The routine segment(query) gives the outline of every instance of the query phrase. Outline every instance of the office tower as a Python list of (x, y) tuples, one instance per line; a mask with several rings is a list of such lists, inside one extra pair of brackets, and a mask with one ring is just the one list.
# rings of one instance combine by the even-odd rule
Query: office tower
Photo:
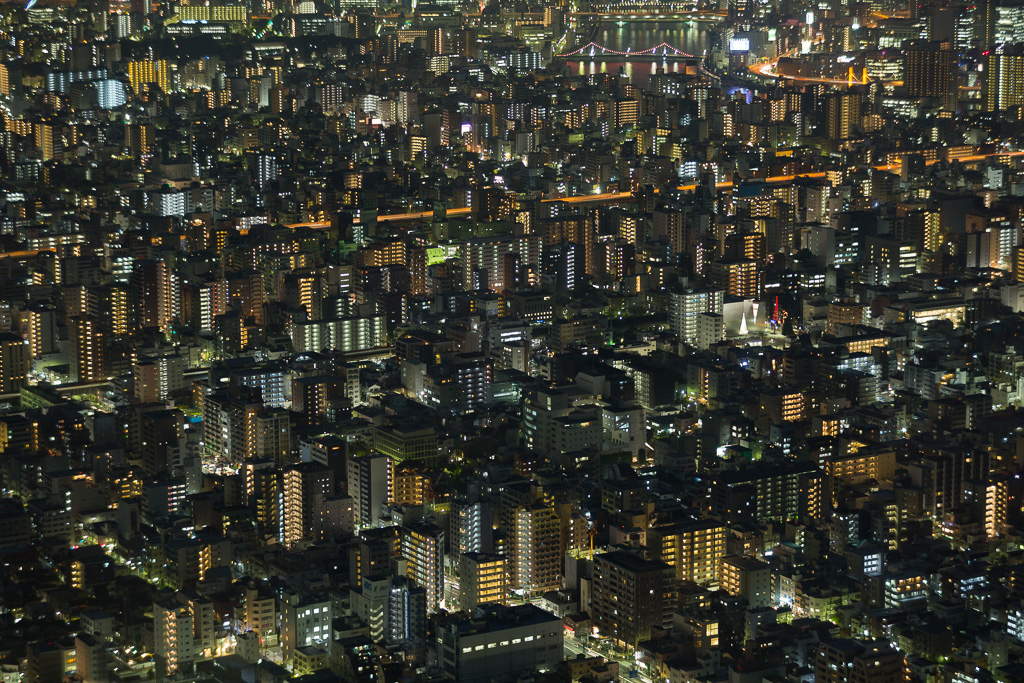
[(918, 253), (915, 243), (905, 240), (888, 239), (884, 237), (871, 235), (866, 238), (866, 247), (868, 262), (875, 270), (873, 276), (877, 284), (888, 284), (898, 282), (915, 273)]
[(665, 527), (652, 528), (648, 532), (648, 546), (651, 557), (664, 562), (674, 568), (676, 581), (687, 581), (714, 588), (718, 586), (718, 562), (726, 554), (726, 528), (723, 523), (713, 520), (696, 520)]
[(433, 426), (411, 425), (407, 427), (395, 426), (382, 426), (374, 429), (371, 441), (374, 451), (386, 455), (395, 465), (419, 463), (432, 464), (436, 462), (438, 454), (437, 447), (437, 429)]
[(853, 138), (860, 128), (861, 122), (861, 107), (862, 97), (859, 92), (847, 91), (830, 95), (826, 100), (826, 133), (828, 138), (838, 141), (847, 140)]
[(459, 557), (459, 601), (458, 608), (462, 610), (470, 610), (482, 604), (495, 603), (506, 604), (509, 598), (509, 591), (507, 558), (503, 555), (489, 554), (477, 552), (464, 552)]
[(1005, 2), (995, 7), (995, 21), (993, 41), (993, 47), (998, 50), (1003, 49), (1008, 45), (1024, 43), (1024, 4), (1017, 2)]
[(822, 642), (819, 646), (814, 661), (815, 682), (820, 683), (900, 683), (906, 679), (907, 673), (904, 655), (885, 641), (860, 641), (849, 639), (833, 639)]
[(458, 615), (440, 621), (435, 631), (433, 647), (436, 658), (451, 681), (488, 681), (500, 678), (512, 677), (521, 672), (552, 671), (563, 659), (563, 620), (529, 603), (513, 607), (490, 606), (468, 617)]
[(557, 590), (560, 586), (562, 568), (561, 527), (559, 518), (552, 507), (538, 501), (532, 504), (520, 506), (512, 510), (508, 530), (511, 537), (509, 543), (510, 580), (511, 588), (536, 594), (551, 590)]
[(0, 334), (0, 393), (6, 394), (17, 392), (25, 382), (29, 361), (29, 347), (25, 339), (14, 333), (5, 332)]
[(1002, 51), (991, 51), (986, 58), (983, 102), (985, 111), (1000, 111), (1024, 104), (1024, 45), (1005, 46)]
[[(1002, 0), (979, 0), (973, 7), (973, 17), (972, 38), (977, 41), (978, 45), (982, 51), (990, 50), (995, 46), (998, 14), (998, 6)], [(1012, 3), (1002, 3), (1008, 5)]]
[[(354, 584), (349, 592), (349, 599), (352, 612), (368, 629), (370, 639), (377, 643), (386, 637), (390, 638), (391, 594), (396, 581), (400, 581), (407, 585), (414, 585), (404, 577), (396, 577), (389, 574), (378, 574), (364, 577), (358, 584)], [(425, 592), (421, 587), (416, 587), (422, 596), (425, 617)]]
[(293, 548), (305, 540), (318, 540), (320, 533), (320, 519), (324, 500), (334, 493), (333, 471), (322, 465), (310, 462), (293, 465), (285, 469), (283, 477), (284, 488), (283, 509), (282, 541), (287, 547)]
[(109, 353), (109, 340), (102, 323), (97, 317), (80, 316), (71, 319), (68, 323), (72, 371), (78, 382), (93, 382), (106, 380), (110, 374)]
[(956, 111), (958, 94), (957, 66), (958, 62), (957, 53), (939, 43), (923, 43), (919, 42), (914, 44), (905, 51), (904, 62), (904, 82), (911, 97), (926, 98), (934, 98), (938, 100), (941, 108), (950, 111)]
[(388, 456), (376, 453), (361, 456), (350, 455), (347, 464), (348, 494), (354, 499), (355, 511), (355, 521), (357, 528), (374, 527), (380, 525), (382, 506), (392, 498), (393, 474), (393, 462)]
[(638, 642), (651, 638), (651, 628), (664, 628), (671, 624), (671, 614), (676, 605), (676, 590), (672, 567), (662, 561), (648, 560), (630, 552), (616, 551), (596, 556), (594, 562), (592, 613), (595, 627), (599, 634), (629, 647), (636, 647)]
[(682, 341), (689, 344), (696, 343), (698, 328), (698, 316), (702, 313), (722, 314), (724, 302), (724, 291), (720, 289), (709, 290), (674, 292), (669, 294), (669, 326), (673, 333)]
[(196, 654), (194, 644), (194, 628), (193, 619), (188, 607), (175, 601), (153, 603), (153, 611), (154, 653), (157, 665), (157, 677), (162, 678), (169, 675), (180, 674), (188, 674), (191, 670)]
[(414, 522), (400, 528), (400, 554), (406, 561), (406, 577), (425, 589), (428, 613), (433, 613), (440, 609), (444, 600), (444, 567), (445, 535), (443, 529), (433, 524), (422, 522)]

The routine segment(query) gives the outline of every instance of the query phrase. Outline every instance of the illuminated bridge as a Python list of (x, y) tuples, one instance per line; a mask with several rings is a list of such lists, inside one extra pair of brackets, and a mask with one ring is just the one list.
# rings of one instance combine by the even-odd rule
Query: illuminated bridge
[(664, 42), (656, 46), (642, 50), (633, 51), (628, 49), (624, 52), (611, 49), (592, 41), (591, 42), (570, 52), (556, 55), (556, 58), (578, 61), (590, 60), (595, 61), (617, 61), (624, 60), (663, 61), (700, 60), (700, 58), (679, 49)]

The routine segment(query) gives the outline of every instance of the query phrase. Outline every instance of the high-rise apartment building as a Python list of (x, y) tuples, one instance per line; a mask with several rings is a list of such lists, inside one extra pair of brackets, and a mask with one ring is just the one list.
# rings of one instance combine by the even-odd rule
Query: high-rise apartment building
[(29, 343), (30, 358), (35, 359), (47, 354), (53, 353), (57, 351), (56, 331), (57, 327), (56, 314), (53, 309), (41, 306), (31, 306), (19, 314), (20, 331)]
[(731, 595), (744, 597), (751, 608), (768, 607), (772, 606), (772, 576), (770, 566), (752, 557), (738, 556), (724, 556), (720, 561), (720, 588)]
[(89, 633), (81, 632), (75, 636), (75, 652), (76, 674), (81, 679), (82, 683), (107, 683), (110, 679), (111, 664), (104, 638)]
[(142, 328), (158, 328), (166, 333), (172, 324), (181, 320), (181, 276), (170, 267), (165, 261), (152, 259), (142, 259), (134, 262), (129, 282), (134, 297), (135, 313)]
[(722, 289), (730, 296), (742, 298), (760, 298), (763, 285), (763, 274), (759, 263), (752, 260), (716, 260), (711, 263), (710, 274), (710, 280), (713, 286)]
[(672, 331), (681, 341), (692, 344), (696, 341), (698, 329), (698, 316), (702, 313), (722, 314), (724, 302), (724, 289), (710, 289), (708, 290), (689, 290), (681, 292), (674, 292), (669, 295), (669, 324)]
[(440, 609), (444, 600), (444, 569), (445, 535), (443, 529), (433, 524), (424, 522), (414, 522), (400, 528), (400, 543), (401, 555), (406, 561), (406, 577), (425, 589), (428, 613), (433, 613)]
[(0, 333), (0, 393), (13, 393), (18, 391), (25, 382), (29, 359), (29, 348), (25, 339), (15, 333)]
[(187, 673), (191, 670), (195, 657), (193, 618), (188, 606), (175, 601), (153, 603), (154, 631), (154, 653), (157, 664), (158, 678), (169, 675)]
[(814, 661), (815, 683), (902, 683), (908, 675), (904, 654), (884, 641), (858, 641), (850, 639), (834, 639), (820, 643)]
[(393, 462), (388, 456), (377, 453), (359, 456), (350, 455), (347, 462), (348, 495), (354, 499), (355, 525), (359, 528), (380, 526), (383, 505), (392, 499), (393, 475)]
[(173, 355), (154, 358), (142, 359), (133, 366), (133, 385), (135, 397), (142, 403), (152, 403), (164, 401), (172, 393), (183, 391), (187, 386), (184, 375), (186, 367), (186, 360), (181, 356)]
[(281, 408), (267, 408), (260, 397), (259, 390), (246, 387), (219, 390), (203, 397), (204, 455), (238, 464), (250, 461), (269, 459), (280, 467), (291, 461), (290, 412)]
[(676, 606), (676, 592), (673, 568), (664, 562), (646, 559), (627, 551), (616, 551), (599, 555), (594, 560), (592, 612), (595, 627), (601, 636), (606, 636), (628, 647), (635, 647), (637, 643), (651, 637), (651, 628), (665, 628), (670, 624), (672, 611)]
[(721, 522), (714, 520), (696, 520), (665, 527), (652, 528), (648, 532), (648, 546), (651, 557), (666, 563), (674, 568), (676, 581), (688, 581), (714, 588), (719, 585), (718, 572), (719, 559), (726, 554), (726, 526)]
[(509, 598), (508, 566), (506, 557), (502, 555), (473, 552), (460, 554), (459, 561), (459, 609), (470, 610), (482, 604), (495, 603), (506, 604)]
[(173, 86), (173, 75), (171, 62), (167, 60), (139, 60), (128, 63), (128, 78), (134, 92), (139, 93), (146, 84), (157, 84), (163, 92), (169, 92)]
[(561, 527), (560, 521), (553, 507), (538, 501), (532, 504), (517, 507), (511, 511), (509, 529), (511, 537), (509, 543), (509, 569), (511, 588), (532, 593), (540, 593), (560, 588), (562, 568)]
[(161, 404), (141, 405), (135, 409), (132, 422), (133, 446), (140, 456), (143, 470), (152, 477), (169, 473), (176, 467), (183, 466), (186, 454), (185, 415), (178, 409), (163, 409)]
[(396, 642), (410, 641), (416, 643), (425, 641), (427, 634), (427, 593), (424, 588), (403, 577), (393, 577), (388, 599), (388, 607), (387, 632), (389, 640)]
[(760, 395), (762, 413), (774, 424), (782, 422), (800, 422), (807, 418), (805, 399), (803, 392), (779, 388), (762, 391)]
[(826, 110), (826, 133), (828, 138), (839, 141), (847, 140), (853, 138), (861, 125), (861, 109), (862, 97), (859, 92), (847, 91), (832, 94), (825, 100)]
[(917, 42), (907, 49), (904, 55), (904, 84), (912, 97), (937, 99), (943, 109), (955, 112), (959, 95), (957, 77), (958, 56), (956, 52), (941, 43), (925, 43)]
[(467, 290), (489, 289), (495, 291), (503, 291), (506, 283), (506, 254), (517, 254), (520, 267), (539, 266), (541, 259), (541, 235), (525, 235), (521, 237), (483, 237), (466, 240), (460, 246), (460, 253)]
[(68, 323), (72, 372), (78, 382), (94, 382), (104, 380), (110, 375), (109, 350), (109, 340), (102, 321), (90, 316), (80, 316), (71, 319)]
[(451, 535), (450, 539), (451, 551), (456, 554), (479, 552), (488, 553), (493, 547), (493, 537), (492, 504), (481, 501), (471, 503), (456, 503), (452, 504), (451, 523)]
[(994, 50), (989, 53), (985, 62), (985, 77), (983, 95), (984, 110), (989, 111), (1000, 111), (1024, 104), (1024, 46), (1014, 45), (1005, 47), (998, 51)]
[(706, 350), (716, 343), (726, 338), (726, 325), (724, 316), (720, 313), (703, 312), (697, 315), (697, 333), (694, 342), (694, 346), (699, 349)]
[(334, 493), (333, 471), (318, 463), (298, 463), (285, 469), (283, 477), (283, 507), (282, 542), (291, 549), (304, 540), (318, 540), (320, 532), (320, 518), (325, 500)]

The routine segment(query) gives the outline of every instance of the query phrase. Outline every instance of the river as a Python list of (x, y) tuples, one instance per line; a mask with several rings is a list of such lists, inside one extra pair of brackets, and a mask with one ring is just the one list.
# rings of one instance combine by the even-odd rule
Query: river
[[(699, 56), (711, 47), (712, 35), (704, 23), (679, 21), (649, 22), (623, 22), (603, 21), (597, 31), (594, 42), (616, 51), (641, 51), (658, 45), (664, 42), (691, 54)], [(633, 84), (645, 87), (652, 73), (668, 71), (682, 71), (686, 68), (684, 62), (632, 61), (625, 59), (618, 61), (591, 61), (585, 58), (580, 61), (569, 61), (572, 72), (582, 75), (601, 73), (618, 74), (621, 68)]]

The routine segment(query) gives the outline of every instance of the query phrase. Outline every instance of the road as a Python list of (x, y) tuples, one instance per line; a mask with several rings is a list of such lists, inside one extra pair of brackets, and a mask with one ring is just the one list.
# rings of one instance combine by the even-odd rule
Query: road
[[(544, 199), (544, 203), (560, 201), (572, 204), (603, 204), (621, 202), (629, 202), (635, 199), (630, 192), (614, 192), (589, 195), (582, 195), (558, 198)], [(399, 214), (377, 216), (377, 222), (408, 222), (432, 218), (433, 211), (424, 211)], [(771, 183), (782, 183), (791, 182), (798, 178), (822, 178), (826, 176), (826, 172), (811, 172), (798, 174), (775, 176), (750, 180)], [(1016, 157), (1024, 155), (1024, 152), (998, 152), (986, 155), (974, 155), (957, 159), (960, 163), (976, 163), (993, 157), (1002, 156)], [(466, 207), (447, 210), (447, 217), (460, 217), (470, 215), (471, 208)], [(873, 167), (878, 171), (900, 172), (901, 164), (881, 164)], [(299, 223), (286, 226), (294, 228), (300, 227), (321, 228), (329, 227), (330, 223)], [(731, 190), (734, 186), (734, 182), (721, 182), (715, 187), (720, 190)], [(678, 186), (679, 191), (691, 191), (696, 190), (697, 184)], [(938, 159), (925, 162), (929, 165), (937, 163)]]
[[(838, 79), (806, 76), (795, 76), (777, 73), (777, 67), (778, 59), (775, 60), (748, 65), (748, 69), (752, 74), (775, 79), (782, 79), (795, 82), (824, 84), (853, 87), (865, 84), (877, 80), (867, 76), (866, 71), (862, 71), (861, 78)], [(882, 80), (881, 82), (888, 86), (900, 86), (904, 82), (900, 80)], [(972, 91), (979, 90), (980, 86), (959, 86), (960, 91)]]
[(575, 658), (579, 653), (589, 657), (602, 657), (607, 660), (617, 662), (619, 666), (619, 683), (652, 683), (648, 677), (639, 672), (634, 678), (629, 676), (630, 671), (636, 668), (635, 660), (613, 657), (605, 653), (599, 652), (581, 643), (576, 639), (566, 634), (563, 641), (565, 659)]

